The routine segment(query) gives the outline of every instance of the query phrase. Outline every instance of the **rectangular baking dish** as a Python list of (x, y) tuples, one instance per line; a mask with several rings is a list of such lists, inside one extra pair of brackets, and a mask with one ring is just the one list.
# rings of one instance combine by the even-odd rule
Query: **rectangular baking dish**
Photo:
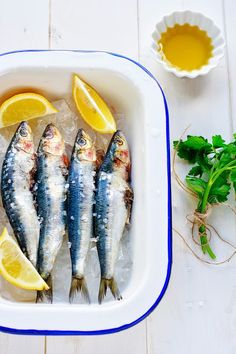
[(129, 282), (123, 292), (123, 300), (118, 302), (114, 301), (105, 303), (101, 305), (95, 304), (86, 305), (54, 304), (40, 304), (12, 302), (6, 300), (0, 296), (0, 330), (8, 333), (25, 334), (60, 335), (79, 335), (104, 334), (116, 332), (130, 327), (141, 321), (158, 305), (166, 290), (170, 276), (172, 257), (170, 159), (168, 109), (162, 89), (152, 75), (141, 65), (126, 57), (112, 53), (92, 51), (59, 51), (29, 50), (17, 52), (5, 53), (0, 56), (0, 76), (1, 94), (18, 87), (28, 87), (39, 90), (52, 100), (56, 100), (68, 95), (71, 89), (71, 77), (73, 73), (78, 73), (94, 86), (111, 105), (117, 108), (125, 114), (125, 132), (132, 152), (132, 183), (135, 195), (135, 201), (133, 209), (131, 230), (133, 266)]

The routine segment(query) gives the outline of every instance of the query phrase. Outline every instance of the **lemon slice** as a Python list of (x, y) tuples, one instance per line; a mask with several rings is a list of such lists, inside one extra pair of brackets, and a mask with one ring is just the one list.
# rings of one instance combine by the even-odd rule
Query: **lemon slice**
[(95, 130), (101, 133), (113, 133), (117, 130), (116, 127), (116, 123), (112, 114), (110, 110), (105, 102), (97, 92), (90, 86), (76, 75), (74, 75), (73, 82), (73, 97), (77, 107), (82, 117), (86, 122), (89, 125)]
[(16, 286), (24, 289), (33, 290), (47, 290), (50, 288), (48, 286), (38, 273), (29, 260), (25, 256), (22, 252), (17, 244), (9, 235), (5, 227), (0, 239), (0, 272), (3, 277), (12, 284)]
[(12, 125), (22, 121), (26, 121), (30, 119), (40, 117), (57, 112), (57, 109), (44, 97), (38, 94), (34, 93), (22, 93), (13, 96), (2, 103), (0, 110), (0, 128)]

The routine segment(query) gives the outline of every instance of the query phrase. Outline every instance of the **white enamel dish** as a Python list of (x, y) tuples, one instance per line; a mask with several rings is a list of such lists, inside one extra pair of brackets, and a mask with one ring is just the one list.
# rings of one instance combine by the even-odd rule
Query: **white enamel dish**
[(0, 296), (0, 330), (8, 333), (25, 334), (60, 335), (77, 335), (104, 334), (116, 332), (130, 327), (141, 321), (158, 305), (166, 290), (170, 276), (172, 257), (171, 224), (170, 158), (168, 110), (164, 95), (159, 85), (152, 75), (141, 65), (125, 57), (113, 53), (78, 51), (28, 51), (1, 54), (0, 58), (0, 77), (1, 93), (20, 87), (26, 87), (37, 88), (53, 100), (65, 97), (71, 91), (71, 75), (76, 72), (93, 85), (112, 106), (118, 107), (126, 116), (125, 131), (131, 150), (132, 158), (132, 183), (135, 195), (131, 227), (133, 267), (129, 282), (123, 292), (123, 300), (108, 302), (102, 305), (94, 304), (88, 305), (52, 304), (40, 304), (13, 302), (7, 300)]

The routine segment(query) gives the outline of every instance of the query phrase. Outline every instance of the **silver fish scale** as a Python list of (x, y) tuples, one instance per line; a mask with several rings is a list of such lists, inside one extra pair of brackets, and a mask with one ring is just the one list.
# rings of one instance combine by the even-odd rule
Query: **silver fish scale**
[[(127, 219), (128, 214), (124, 199), (125, 191), (129, 187), (120, 174), (118, 170), (107, 175), (106, 192), (105, 190), (106, 200), (95, 201), (100, 204), (103, 211), (101, 217), (97, 219), (98, 249), (101, 266), (102, 277), (109, 279), (113, 278), (115, 265), (119, 249), (121, 237), (122, 237)], [(103, 171), (101, 178), (102, 180), (106, 179)], [(99, 205), (98, 206), (95, 211), (99, 214)]]
[(6, 154), (2, 169), (2, 184), (1, 184), (3, 204), (7, 214), (15, 235), (22, 250), (30, 260), (34, 266), (36, 266), (39, 235), (39, 224), (32, 194), (30, 190), (31, 184), (31, 173), (34, 167), (34, 162), (32, 154), (27, 153), (22, 150), (16, 150), (13, 145)]
[(61, 156), (48, 155), (47, 157), (41, 155), (41, 163), (39, 162), (38, 178), (39, 182), (37, 192), (37, 200), (39, 215), (41, 220), (41, 224), (38, 259), (38, 268), (41, 275), (46, 278), (50, 275), (57, 255), (62, 243), (65, 232), (65, 208), (66, 190), (65, 185), (66, 183), (65, 178), (62, 172), (61, 163)]
[(73, 176), (69, 174), (69, 184), (70, 184), (68, 196), (68, 223), (69, 239), (71, 243), (71, 248), (70, 248), (72, 263), (72, 275), (80, 278), (84, 277), (87, 256), (92, 235), (93, 208), (94, 192), (94, 181), (93, 172), (95, 167), (93, 162), (79, 162), (73, 161), (71, 167), (74, 171)]

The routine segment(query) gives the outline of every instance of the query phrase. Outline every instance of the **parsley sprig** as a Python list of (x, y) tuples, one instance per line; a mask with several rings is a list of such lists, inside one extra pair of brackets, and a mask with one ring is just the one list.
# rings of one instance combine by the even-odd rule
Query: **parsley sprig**
[[(204, 215), (207, 212), (208, 204), (218, 204), (227, 201), (232, 185), (236, 193), (236, 134), (234, 134), (234, 140), (227, 145), (224, 139), (219, 135), (213, 136), (211, 142), (201, 136), (194, 136), (188, 135), (185, 141), (181, 140), (172, 142), (176, 150), (179, 157), (194, 165), (188, 173), (186, 177), (186, 181), (187, 185), (194, 193), (198, 199), (196, 211)], [(216, 257), (209, 244), (207, 234), (207, 228), (205, 223), (201, 223), (198, 230), (203, 254), (208, 253), (211, 258), (215, 259)]]

